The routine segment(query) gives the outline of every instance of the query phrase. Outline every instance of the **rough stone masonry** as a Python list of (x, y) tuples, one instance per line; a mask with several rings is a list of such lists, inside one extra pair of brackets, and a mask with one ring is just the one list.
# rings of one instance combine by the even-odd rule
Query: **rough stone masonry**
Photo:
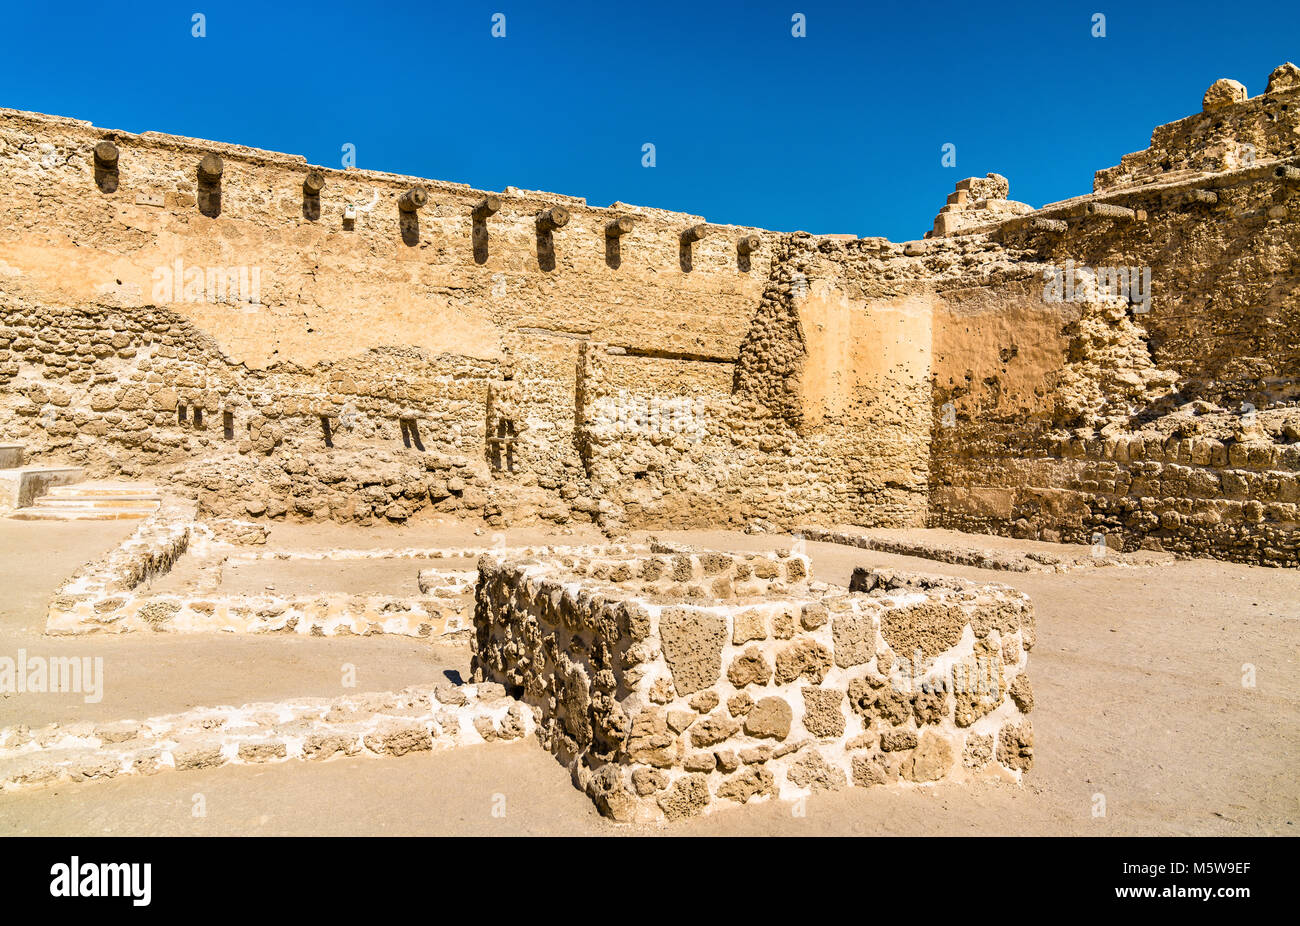
[(1007, 587), (925, 576), (885, 585), (869, 570), (860, 570), (848, 592), (810, 582), (807, 558), (796, 554), (679, 553), (647, 556), (563, 557), (548, 562), (486, 557), (480, 563), (473, 649), (476, 680), (500, 683), (535, 711), (540, 741), (557, 756), (602, 812), (620, 822), (667, 822), (757, 800), (793, 800), (820, 791), (989, 777), (1017, 781), (1033, 762), (1032, 691), (1025, 669), (1034, 638), (1033, 608), (1027, 597)]

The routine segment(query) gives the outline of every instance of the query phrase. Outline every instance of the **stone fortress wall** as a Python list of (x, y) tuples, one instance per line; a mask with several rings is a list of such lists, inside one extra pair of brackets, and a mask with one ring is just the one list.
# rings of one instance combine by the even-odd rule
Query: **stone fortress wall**
[[(213, 506), (232, 496), (254, 514), (401, 519), (424, 504), (444, 510), (492, 511), (486, 475), (486, 409), (492, 385), (514, 384), (516, 494), (555, 519), (589, 519), (596, 513), (572, 439), (575, 365), (579, 344), (594, 335), (661, 364), (681, 358), (732, 362), (766, 274), (773, 233), (728, 226), (704, 226), (702, 217), (634, 207), (588, 208), (580, 198), (512, 190), (499, 195), (492, 215), (474, 216), (487, 194), (464, 187), (366, 171), (311, 168), (299, 157), (149, 133), (106, 132), (73, 120), (6, 111), (0, 114), (0, 174), (6, 193), (0, 208), (0, 286), (4, 294), (6, 429), (35, 455), (57, 455), (111, 474), (182, 466)], [(413, 213), (398, 208), (399, 197), (418, 184), (428, 201)], [(116, 169), (107, 172), (93, 151), (106, 138), (116, 147)], [(220, 181), (205, 180), (198, 163), (209, 153), (221, 158)], [(448, 458), (413, 463), (403, 451), (411, 444)], [(568, 217), (560, 227), (544, 228), (537, 219), (558, 209)], [(326, 184), (315, 197), (303, 185), (312, 171)], [(242, 274), (257, 301), (234, 294)], [(223, 438), (226, 414), (233, 418), (233, 437)], [(201, 458), (214, 464), (195, 473), (191, 464)], [(683, 238), (703, 225), (699, 241)]]
[[(697, 216), (511, 189), (498, 194), (375, 172), (316, 168), (297, 157), (153, 133), (134, 135), (49, 116), (0, 110), (0, 434), (44, 461), (78, 463), (101, 475), (149, 476), (195, 498), (203, 515), (403, 521), (427, 511), (481, 515), (491, 523), (594, 520), (612, 534), (640, 526), (849, 523), (867, 526), (942, 526), (1134, 549), (1140, 545), (1275, 565), (1297, 565), (1299, 409), (1296, 209), (1300, 209), (1300, 70), (1283, 65), (1258, 98), (1216, 83), (1198, 115), (1155, 130), (1151, 147), (1098, 174), (1094, 193), (1036, 210), (1010, 202), (1004, 177), (964, 180), (927, 239), (904, 243), (712, 225)], [(1098, 267), (1148, 269), (1150, 302), (1084, 297)], [(1068, 278), (1069, 299), (1054, 299), (1044, 283), (1056, 272)]]

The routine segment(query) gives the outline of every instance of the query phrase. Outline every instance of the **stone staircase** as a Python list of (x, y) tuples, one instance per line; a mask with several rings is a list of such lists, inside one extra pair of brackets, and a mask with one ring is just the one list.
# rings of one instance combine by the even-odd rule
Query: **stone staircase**
[(139, 519), (146, 517), (159, 507), (161, 499), (154, 486), (110, 481), (83, 481), (83, 470), (78, 467), (23, 466), (24, 448), (20, 445), (0, 443), (0, 512), (13, 519), (54, 521)]
[(15, 510), (8, 517), (20, 520), (112, 520), (145, 518), (159, 507), (161, 500), (156, 487), (141, 484), (98, 481), (91, 481), (52, 487), (48, 493), (37, 498), (32, 505)]

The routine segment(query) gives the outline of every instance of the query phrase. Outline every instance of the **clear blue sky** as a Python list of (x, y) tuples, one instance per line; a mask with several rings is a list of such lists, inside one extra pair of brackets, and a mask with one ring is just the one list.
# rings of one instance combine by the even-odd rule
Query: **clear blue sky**
[[(1090, 191), (1093, 172), (1148, 144), (1152, 126), (1197, 112), (1204, 89), (1219, 76), (1238, 79), (1257, 95), (1275, 65), (1300, 58), (1300, 12), (1296, 1), (1123, 3), (1106, 0), (970, 3), (693, 2), (622, 0), (545, 4), (503, 0), (457, 2), (185, 2), (37, 2), (6, 4), (0, 59), (0, 105), (87, 119), (102, 127), (196, 136), (304, 155), (310, 162), (339, 167), (344, 143), (356, 145), (357, 166), (467, 183), (495, 191), (510, 185), (583, 196), (598, 207), (617, 201), (697, 212), (712, 221), (906, 239), (921, 237), (958, 179), (995, 170), (1011, 178), (1011, 197), (1037, 205)], [(1093, 12), (1106, 14), (1106, 38), (1091, 36)], [(956, 144), (956, 168), (940, 166), (944, 143)], [(656, 167), (642, 168), (642, 144), (656, 145)], [(795, 12), (806, 15), (806, 38), (790, 35)], [(506, 15), (506, 38), (489, 34), (497, 11)], [(206, 17), (206, 38), (191, 36), (196, 11)]]

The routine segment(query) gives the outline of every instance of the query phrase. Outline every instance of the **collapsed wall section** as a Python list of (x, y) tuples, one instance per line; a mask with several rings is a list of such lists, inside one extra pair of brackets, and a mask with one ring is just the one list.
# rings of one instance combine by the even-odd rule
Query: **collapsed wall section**
[(988, 236), (1024, 255), (1015, 272), (999, 282), (976, 278), (941, 287), (936, 302), (929, 524), (934, 526), (1132, 549), (1142, 546), (1266, 565), (1300, 566), (1300, 378), (1300, 269), (1294, 257), (1300, 248), (1300, 171), (1295, 140), (1300, 129), (1300, 84), (1279, 67), (1265, 96), (1249, 99), (1220, 82), (1207, 95), (1206, 112), (1155, 130), (1151, 150), (1124, 157), (1120, 167), (1098, 173), (1097, 192), (1000, 224)]
[[(1214, 178), (1218, 206), (1209, 207), (1183, 188), (1127, 192), (1118, 218), (1067, 207), (1057, 211), (1059, 228), (1004, 227), (997, 236), (1006, 243), (1034, 250), (1018, 277), (999, 284), (944, 289), (937, 304), (930, 521), (935, 526), (1090, 544), (1097, 539), (1126, 551), (1144, 544), (1167, 550), (1272, 565), (1300, 565), (1297, 447), (1300, 429), (1297, 341), (1286, 333), (1300, 326), (1297, 268), (1289, 255), (1300, 243), (1291, 211), (1300, 192), (1279, 180), (1269, 167)], [(1115, 298), (1097, 285), (1098, 273), (1121, 267), (1146, 282), (1128, 298)]]

